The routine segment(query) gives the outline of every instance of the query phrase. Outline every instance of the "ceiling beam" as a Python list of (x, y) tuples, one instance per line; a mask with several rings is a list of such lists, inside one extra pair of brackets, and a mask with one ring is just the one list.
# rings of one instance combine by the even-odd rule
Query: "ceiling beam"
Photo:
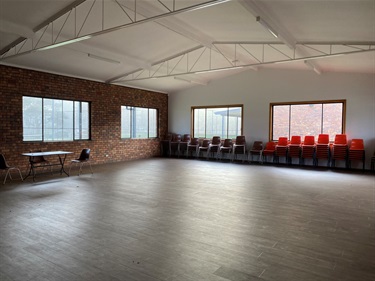
[[(251, 67), (256, 67), (266, 65), (297, 62), (302, 61), (317, 74), (322, 73), (311, 62), (318, 59), (322, 59), (346, 55), (370, 52), (375, 52), (375, 43), (371, 45), (365, 45), (361, 44), (361, 47), (348, 45), (333, 44), (321, 46), (302, 44), (297, 43), (295, 48), (300, 50), (309, 49), (314, 49), (314, 54), (304, 55), (306, 56), (297, 55), (294, 51), (289, 54), (284, 52), (279, 48), (285, 45), (279, 43), (273, 44), (267, 43), (265, 44), (259, 44), (249, 43), (246, 49), (249, 57), (255, 58), (255, 63), (245, 63), (237, 65), (225, 65), (225, 59), (221, 59), (224, 63), (220, 66), (210, 67), (212, 66), (194, 67), (197, 61), (189, 62), (189, 54), (193, 52), (197, 52), (205, 53), (206, 57), (198, 58), (207, 61), (211, 61), (211, 52), (205, 52), (208, 48), (201, 46), (197, 49), (191, 50), (185, 52), (161, 61), (157, 64), (153, 64), (153, 69), (146, 71), (143, 69), (138, 69), (105, 82), (110, 83), (125, 83), (127, 82), (159, 78), (172, 77), (193, 74), (199, 74), (220, 71), (226, 71), (238, 69), (248, 69)], [(252, 52), (254, 47), (258, 50), (264, 50), (256, 55)], [(239, 45), (244, 46), (245, 42), (239, 42)], [(269, 50), (273, 53), (268, 54)], [(224, 44), (222, 41), (220, 44)], [(231, 44), (235, 44), (233, 41)], [(306, 51), (302, 53), (308, 53)]]
[[(54, 20), (39, 30), (39, 38), (25, 39), (30, 42), (22, 42), (12, 48), (2, 55), (1, 60), (3, 60), (12, 57), (37, 51), (41, 51), (67, 45), (86, 40), (102, 35), (141, 24), (158, 20), (171, 16), (196, 10), (227, 2), (231, 0), (211, 0), (201, 3), (192, 5), (179, 9), (163, 11), (163, 13), (144, 18), (138, 19), (135, 14), (134, 19), (128, 19), (128, 22), (114, 27), (104, 28), (103, 25), (95, 31), (88, 34), (80, 35), (80, 31), (87, 21), (85, 20), (82, 26), (78, 28), (79, 32), (69, 39), (64, 41), (58, 40), (58, 36), (54, 38), (52, 43), (46, 46), (40, 47), (36, 46), (39, 44), (33, 42), (39, 42), (44, 35), (44, 31), (54, 24)], [(82, 6), (80, 4), (79, 6), (72, 8), (55, 20), (59, 20), (61, 18), (66, 16), (68, 18), (71, 14), (75, 14), (73, 10)], [(93, 2), (91, 7), (86, 8), (85, 14), (87, 18), (91, 12), (93, 6), (97, 2)], [(105, 0), (102, 4), (99, 0), (97, 5), (101, 5), (102, 9), (104, 9)], [(103, 24), (104, 20), (104, 11), (100, 20)], [(58, 33), (59, 34), (64, 29), (64, 25)], [(137, 1), (134, 0), (134, 4), (137, 8)], [(160, 1), (155, 3), (161, 3)]]
[[(294, 37), (278, 20), (276, 15), (272, 14), (270, 10), (264, 4), (259, 1), (249, 0), (242, 0), (238, 2), (256, 18), (264, 21), (270, 30), (274, 30), (277, 34), (277, 38), (279, 39), (291, 49), (295, 50), (299, 55), (304, 56), (308, 56), (308, 53), (306, 53), (306, 50), (301, 49), (297, 49), (296, 46), (297, 41)], [(316, 63), (312, 62), (309, 62), (309, 65), (315, 72), (320, 74), (322, 72)]]

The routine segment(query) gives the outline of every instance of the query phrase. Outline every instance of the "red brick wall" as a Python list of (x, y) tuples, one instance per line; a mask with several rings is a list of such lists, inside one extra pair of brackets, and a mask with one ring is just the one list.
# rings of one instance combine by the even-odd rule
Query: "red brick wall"
[[(27, 167), (27, 158), (19, 154), (33, 150), (63, 150), (75, 152), (67, 157), (67, 161), (78, 156), (81, 150), (87, 147), (91, 149), (92, 163), (100, 163), (113, 162), (152, 157), (160, 154), (159, 139), (121, 139), (121, 105), (157, 108), (159, 113), (159, 136), (164, 136), (168, 129), (168, 96), (165, 94), (113, 85), (80, 79), (73, 78), (0, 65), (0, 153), (4, 154), (9, 163), (23, 168)], [(22, 99), (23, 95), (85, 101), (91, 102), (91, 140), (85, 141), (57, 142), (23, 142), (22, 117)]]

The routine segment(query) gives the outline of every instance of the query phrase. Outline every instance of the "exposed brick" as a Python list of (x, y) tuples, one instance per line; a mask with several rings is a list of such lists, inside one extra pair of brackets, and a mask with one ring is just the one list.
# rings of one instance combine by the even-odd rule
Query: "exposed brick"
[[(68, 156), (67, 161), (78, 156), (81, 150), (87, 147), (91, 148), (92, 163), (99, 163), (114, 162), (151, 157), (159, 155), (159, 139), (146, 139), (126, 140), (120, 138), (121, 118), (121, 105), (157, 108), (159, 112), (159, 136), (164, 136), (168, 130), (168, 96), (165, 94), (91, 81), (29, 70), (0, 65), (0, 153), (4, 154), (8, 162), (23, 168), (27, 168), (27, 158), (22, 156), (21, 153), (33, 150), (63, 150), (75, 152)], [(91, 102), (91, 129), (92, 139), (88, 141), (56, 142), (23, 142), (22, 115), (22, 95), (86, 101)]]

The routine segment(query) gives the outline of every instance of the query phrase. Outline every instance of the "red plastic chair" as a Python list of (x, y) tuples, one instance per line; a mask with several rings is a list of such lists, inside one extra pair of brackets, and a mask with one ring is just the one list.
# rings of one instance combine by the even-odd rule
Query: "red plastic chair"
[(267, 158), (271, 156), (273, 157), (273, 162), (275, 162), (275, 158), (276, 142), (270, 141), (271, 142), (267, 142), (265, 147), (262, 152), (262, 162), (267, 162)]
[(285, 157), (285, 161), (287, 162), (287, 158), (288, 146), (288, 138), (286, 137), (279, 137), (276, 147), (275, 154), (275, 159), (278, 164), (279, 162), (279, 158), (281, 157)]
[(288, 163), (291, 164), (292, 164), (292, 159), (294, 158), (298, 158), (300, 164), (301, 148), (301, 137), (299, 136), (292, 136), (290, 143), (288, 145)]
[(315, 164), (315, 148), (316, 146), (315, 141), (315, 137), (313, 136), (305, 136), (304, 139), (303, 143), (301, 147), (301, 164), (304, 164), (304, 160), (307, 159), (312, 159), (314, 164)]
[(315, 166), (318, 166), (318, 163), (319, 159), (323, 159), (327, 160), (327, 165), (329, 168), (330, 164), (330, 158), (329, 139), (329, 135), (327, 134), (319, 134), (317, 144), (316, 142), (315, 161)]
[(365, 168), (365, 154), (364, 143), (363, 139), (352, 139), (349, 149), (348, 158), (348, 167), (351, 168), (351, 162), (354, 161), (362, 161), (363, 165), (363, 171)]
[(348, 167), (348, 150), (347, 139), (346, 134), (338, 134), (335, 136), (335, 140), (332, 146), (331, 166), (335, 168), (336, 160), (346, 161), (345, 162), (345, 167)]

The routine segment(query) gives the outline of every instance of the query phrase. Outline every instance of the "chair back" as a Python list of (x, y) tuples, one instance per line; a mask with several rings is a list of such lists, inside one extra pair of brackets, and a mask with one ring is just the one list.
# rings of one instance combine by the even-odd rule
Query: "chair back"
[(277, 145), (280, 146), (287, 146), (288, 144), (288, 138), (286, 137), (279, 137)]
[(337, 134), (335, 137), (334, 144), (347, 145), (347, 139), (346, 134)]
[(192, 138), (190, 142), (190, 145), (193, 146), (199, 145), (199, 138)]
[(169, 132), (168, 132), (165, 137), (165, 140), (171, 141), (173, 136), (173, 133)]
[(293, 145), (300, 145), (301, 143), (301, 137), (299, 136), (292, 136), (291, 139), (290, 144)]
[(350, 147), (350, 150), (364, 150), (364, 143), (363, 139), (352, 139)]
[(223, 145), (223, 147), (232, 147), (233, 145), (233, 140), (231, 139), (225, 139)]
[(174, 142), (180, 142), (181, 140), (181, 134), (174, 134), (171, 141)]
[(211, 145), (212, 144), (213, 145), (217, 145), (221, 144), (221, 140), (220, 136), (214, 136), (212, 139)]
[[(42, 156), (32, 156), (31, 159), (31, 161), (33, 164), (42, 163), (46, 162), (45, 158)], [(30, 153), (38, 152), (42, 152), (41, 150), (38, 150), (34, 151), (30, 151)]]
[(209, 139), (204, 139), (202, 143), (202, 147), (209, 147), (209, 146), (211, 142)]
[(189, 134), (184, 134), (182, 140), (182, 142), (190, 142), (191, 139), (191, 135)]
[(85, 161), (89, 160), (90, 154), (90, 149), (88, 148), (86, 148), (82, 150), (80, 155), (79, 160), (84, 161)]
[(238, 136), (237, 135), (235, 144), (238, 145), (246, 145), (246, 143), (245, 136)]
[(256, 150), (256, 151), (264, 149), (263, 148), (263, 142), (261, 141), (254, 141), (253, 145), (251, 150)]
[(272, 141), (268, 142), (266, 144), (265, 150), (275, 150), (276, 148), (276, 143)]
[(321, 144), (329, 144), (329, 135), (327, 134), (319, 134), (318, 138), (318, 142), (316, 143)]
[(303, 145), (315, 145), (315, 137), (313, 136), (305, 136), (304, 139)]
[(0, 169), (4, 170), (8, 168), (10, 166), (8, 166), (5, 158), (3, 154), (0, 154)]

